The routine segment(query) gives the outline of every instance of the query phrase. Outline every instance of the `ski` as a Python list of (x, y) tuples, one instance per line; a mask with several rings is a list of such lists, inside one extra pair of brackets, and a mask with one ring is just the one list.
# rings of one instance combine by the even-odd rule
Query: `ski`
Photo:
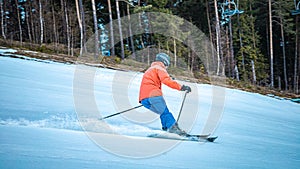
[(192, 135), (188, 134), (187, 136), (182, 136), (172, 133), (165, 132), (161, 133), (157, 133), (148, 135), (148, 137), (164, 139), (178, 140), (183, 141), (188, 141), (203, 142), (207, 141), (210, 142), (214, 142), (217, 138), (217, 136), (210, 136), (210, 134), (202, 135)]
[(202, 134), (198, 135), (192, 134), (187, 134), (186, 138), (187, 137), (197, 137), (201, 138), (199, 137), (204, 138), (208, 137), (212, 134)]
[(185, 137), (190, 138), (193, 140), (197, 140), (200, 141), (201, 140), (205, 140), (210, 142), (214, 142), (218, 137), (219, 136), (210, 136), (210, 134), (206, 135), (188, 135)]

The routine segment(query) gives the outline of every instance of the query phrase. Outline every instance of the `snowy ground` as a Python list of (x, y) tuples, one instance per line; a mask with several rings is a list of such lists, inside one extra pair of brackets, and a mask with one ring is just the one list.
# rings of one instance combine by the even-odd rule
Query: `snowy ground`
[[(258, 94), (223, 88), (226, 92), (226, 98), (221, 118), (218, 125), (213, 134), (219, 136), (215, 143), (180, 142), (172, 140), (153, 139), (143, 137), (152, 132), (159, 132), (160, 125), (157, 116), (142, 108), (136, 111), (107, 119), (105, 123), (110, 129), (103, 129), (101, 123), (96, 118), (88, 120), (89, 126), (78, 122), (82, 115), (76, 106), (74, 88), (74, 78), (76, 66), (46, 61), (34, 60), (25, 57), (19, 58), (12, 58), (7, 56), (8, 49), (0, 49), (0, 147), (0, 168), (155, 168), (239, 168), (297, 168), (300, 164), (300, 105), (287, 100), (280, 100)], [(94, 82), (95, 103), (102, 116), (108, 115), (124, 109), (123, 105), (138, 106), (137, 99), (140, 79), (143, 74), (132, 72), (121, 72), (105, 69), (97, 69), (93, 78)], [(188, 95), (183, 111), (181, 125), (186, 126), (186, 119), (193, 117), (193, 127), (186, 129), (195, 134), (202, 132), (212, 105), (212, 94), (213, 86), (201, 84), (191, 84), (194, 93), (198, 91), (198, 95)], [(164, 88), (167, 103), (176, 118), (182, 99), (182, 93)], [(114, 80), (115, 75), (120, 73), (124, 76), (134, 77), (127, 86), (129, 103), (119, 102), (122, 92), (122, 78)], [(131, 120), (132, 116), (147, 117), (145, 122)], [(100, 144), (89, 133), (109, 142)], [(192, 114), (190, 110), (196, 109), (198, 114)], [(81, 125), (89, 131), (84, 133)], [(104, 131), (111, 131), (116, 134), (109, 134)]]

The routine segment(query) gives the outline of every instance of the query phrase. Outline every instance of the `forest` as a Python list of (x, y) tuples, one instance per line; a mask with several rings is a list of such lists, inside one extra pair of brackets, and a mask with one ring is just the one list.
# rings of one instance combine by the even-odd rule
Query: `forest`
[[(143, 56), (138, 55), (138, 51), (148, 50), (154, 48), (165, 51), (172, 55), (172, 67), (180, 66), (179, 60), (183, 60), (187, 64), (186, 69), (194, 75), (198, 72), (209, 73), (206, 62), (196, 56), (202, 52), (192, 47), (202, 43), (203, 39), (196, 37), (190, 39), (191, 30), (184, 29), (186, 35), (182, 39), (151, 32), (154, 27), (164, 22), (163, 18), (156, 18), (156, 22), (151, 22), (154, 18), (148, 13), (153, 12), (163, 13), (185, 20), (181, 22), (176, 20), (170, 26), (170, 30), (180, 30), (189, 22), (202, 32), (213, 47), (213, 51), (205, 52), (212, 61), (217, 70), (217, 75), (221, 75), (234, 80), (287, 92), (299, 94), (300, 54), (299, 32), (300, 0), (294, 0), (0, 0), (0, 46), (6, 46), (12, 42), (22, 47), (36, 46), (40, 49), (46, 48), (52, 52), (63, 53), (70, 56), (81, 56), (87, 51), (85, 43), (92, 39), (95, 46), (94, 57), (110, 57), (114, 56), (122, 60), (129, 58), (141, 62), (150, 62)], [(143, 30), (140, 34), (132, 33), (136, 28)], [(219, 65), (224, 65), (220, 69)]]

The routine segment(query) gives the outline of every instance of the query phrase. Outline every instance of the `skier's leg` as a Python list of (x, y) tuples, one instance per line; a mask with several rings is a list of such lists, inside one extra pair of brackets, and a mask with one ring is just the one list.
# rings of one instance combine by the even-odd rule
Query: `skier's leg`
[(161, 122), (163, 129), (164, 130), (166, 130), (172, 127), (176, 122), (175, 118), (174, 117), (170, 111), (169, 113), (169, 109), (166, 107), (164, 111), (160, 116)]
[(147, 98), (142, 100), (141, 103), (143, 106), (160, 115), (164, 112), (167, 107), (165, 102), (163, 98), (158, 96), (157, 97), (153, 97)]
[(153, 97), (149, 98), (149, 101), (151, 105), (150, 110), (151, 110), (156, 113), (160, 115), (160, 117), (163, 131), (168, 129), (175, 124), (176, 121), (175, 120), (172, 114), (169, 110), (163, 97), (161, 96), (156, 96), (158, 97)]
[(167, 130), (172, 133), (175, 133), (181, 135), (186, 135), (186, 132), (182, 130), (179, 128), (177, 123), (172, 114), (169, 110), (167, 106), (163, 97), (159, 96), (160, 97), (154, 97), (145, 99), (140, 102), (144, 105), (143, 106), (160, 115), (161, 122), (162, 126), (162, 129), (166, 131)]

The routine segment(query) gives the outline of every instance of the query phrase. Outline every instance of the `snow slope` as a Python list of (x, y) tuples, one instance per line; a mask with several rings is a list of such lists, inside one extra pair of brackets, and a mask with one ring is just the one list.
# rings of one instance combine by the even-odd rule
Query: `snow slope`
[[(218, 125), (213, 134), (219, 136), (215, 143), (180, 142), (172, 140), (145, 138), (147, 134), (160, 131), (160, 125), (158, 117), (143, 108), (127, 114), (116, 116), (108, 119), (104, 122), (109, 126), (108, 130), (102, 128), (101, 123), (96, 118), (87, 120), (89, 127), (83, 125), (88, 131), (84, 132), (81, 125), (74, 100), (74, 77), (76, 66), (47, 61), (35, 60), (21, 56), (21, 58), (11, 58), (7, 52), (14, 52), (8, 49), (0, 49), (0, 145), (0, 168), (155, 168), (252, 168), (297, 168), (300, 164), (300, 105), (286, 100), (279, 100), (258, 94), (223, 88), (226, 92), (226, 98), (222, 116)], [(114, 79), (118, 71), (106, 69), (96, 69), (94, 80), (95, 103), (102, 117), (123, 110), (128, 103), (133, 107), (138, 105), (137, 101), (139, 85), (142, 74), (134, 72), (121, 72), (123, 76), (133, 77), (128, 86), (128, 102), (119, 102), (118, 93), (123, 93), (121, 85), (124, 79)], [(194, 120), (192, 127), (187, 130), (193, 133), (201, 133), (212, 104), (212, 85), (192, 84), (193, 92), (198, 91), (199, 95), (188, 95), (186, 102), (182, 117), (181, 125), (185, 126), (185, 116), (192, 116)], [(182, 99), (182, 93), (170, 89), (164, 88), (167, 103), (176, 118)], [(147, 117), (145, 122), (131, 120), (132, 116)], [(106, 145), (100, 144), (89, 133), (102, 139), (100, 141), (107, 140)], [(199, 114), (193, 115), (189, 112), (195, 108)]]

